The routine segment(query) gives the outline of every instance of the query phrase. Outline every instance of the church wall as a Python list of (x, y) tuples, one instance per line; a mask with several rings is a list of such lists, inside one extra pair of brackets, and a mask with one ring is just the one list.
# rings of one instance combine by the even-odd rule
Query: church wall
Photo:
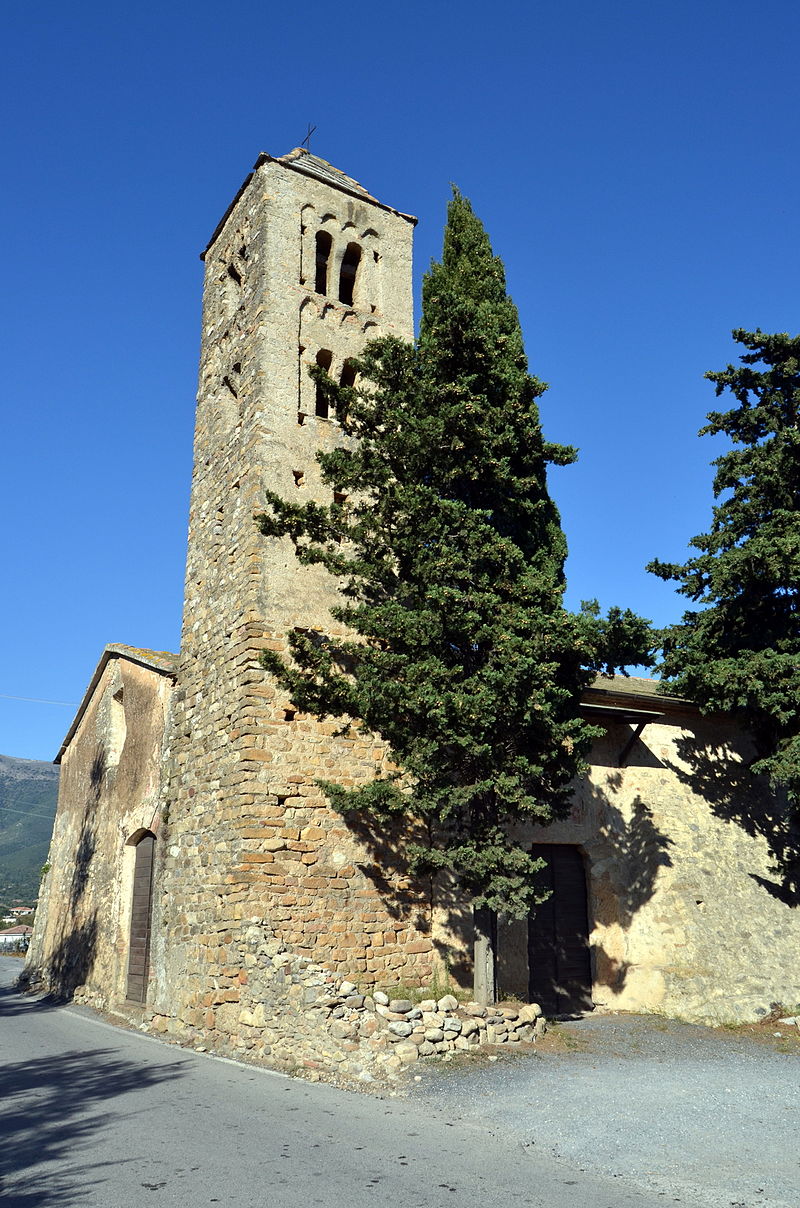
[(170, 677), (120, 658), (108, 659), (96, 688), (62, 757), (59, 797), (42, 896), (26, 970), (27, 981), (53, 992), (105, 1006), (125, 998), (134, 850), (128, 841), (142, 830), (157, 830), (161, 753), (172, 684)]
[[(547, 828), (530, 828), (530, 842), (577, 844), (584, 855), (587, 874), (594, 1003), (611, 1009), (655, 1011), (697, 1022), (734, 1022), (759, 1018), (777, 1001), (789, 1008), (800, 1002), (800, 913), (782, 898), (782, 882), (768, 837), (781, 834), (775, 817), (780, 808), (764, 785), (752, 783), (743, 761), (751, 755), (746, 741), (731, 723), (720, 717), (704, 718), (695, 710), (681, 713), (671, 710), (661, 721), (648, 723), (622, 768), (618, 758), (631, 734), (631, 726), (614, 724), (594, 747), (589, 776), (577, 786), (571, 818)], [(500, 990), (527, 991), (526, 924), (501, 927)]]

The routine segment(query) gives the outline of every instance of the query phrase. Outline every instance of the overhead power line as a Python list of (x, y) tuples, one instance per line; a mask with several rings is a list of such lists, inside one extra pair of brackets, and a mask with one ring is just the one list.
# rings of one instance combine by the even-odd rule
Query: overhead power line
[(15, 809), (9, 806), (0, 805), (0, 816), (4, 812), (12, 812), (21, 814), (27, 817), (31, 817), (40, 818), (49, 821), (53, 821), (53, 815), (43, 815), (36, 813)]
[(0, 698), (31, 703), (40, 703), (44, 704), (64, 706), (73, 708), (77, 707), (77, 702), (68, 702), (42, 699), (40, 698), (30, 698), (2, 693), (0, 693)]

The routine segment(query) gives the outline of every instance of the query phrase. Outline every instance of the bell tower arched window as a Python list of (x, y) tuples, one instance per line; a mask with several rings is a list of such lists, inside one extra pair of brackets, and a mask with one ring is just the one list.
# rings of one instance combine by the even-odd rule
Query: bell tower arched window
[(340, 386), (347, 388), (351, 388), (355, 385), (356, 375), (356, 370), (352, 360), (349, 359), (344, 362), (340, 377)]
[(332, 237), (328, 231), (317, 231), (315, 238), (316, 253), (315, 276), (315, 292), (326, 296), (328, 285), (328, 270), (332, 244)]
[(342, 258), (339, 281), (339, 301), (347, 305), (353, 304), (356, 277), (361, 258), (362, 250), (359, 244), (349, 243)]
[[(324, 418), (328, 418), (329, 414), (329, 406), (322, 389), (318, 382), (316, 386), (315, 413), (317, 417)], [(320, 349), (316, 355), (316, 363), (319, 367), (327, 372), (330, 370), (332, 358), (332, 352), (329, 350)]]

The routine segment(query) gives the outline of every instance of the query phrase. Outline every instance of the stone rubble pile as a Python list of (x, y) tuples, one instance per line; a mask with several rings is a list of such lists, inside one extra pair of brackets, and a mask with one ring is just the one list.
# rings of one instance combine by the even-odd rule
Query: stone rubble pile
[(384, 991), (362, 996), (352, 983), (345, 981), (315, 998), (310, 1010), (327, 1023), (327, 1027), (334, 1038), (352, 1040), (368, 1039), (379, 1049), (386, 1046), (386, 1061), (408, 1066), (421, 1058), (492, 1044), (531, 1042), (546, 1029), (541, 1009), (535, 1004), (512, 1007), (484, 1007), (472, 1002), (463, 1005), (452, 995), (424, 999), (416, 1003), (408, 999), (390, 998)]

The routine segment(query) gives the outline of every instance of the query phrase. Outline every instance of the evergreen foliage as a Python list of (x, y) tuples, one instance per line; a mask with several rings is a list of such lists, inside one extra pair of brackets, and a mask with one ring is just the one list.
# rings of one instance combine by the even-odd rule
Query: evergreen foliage
[(703, 607), (685, 613), (681, 622), (663, 631), (663, 672), (672, 690), (695, 700), (706, 711), (722, 710), (735, 716), (751, 733), (758, 753), (751, 770), (768, 775), (774, 787), (785, 790), (796, 811), (800, 798), (800, 417), (800, 337), (735, 330), (734, 339), (748, 350), (740, 358), (742, 364), (705, 376), (715, 383), (717, 397), (730, 390), (737, 404), (729, 411), (712, 411), (700, 434), (726, 434), (735, 446), (715, 460), (713, 520), (709, 532), (694, 537), (690, 543), (698, 553), (682, 565), (653, 561), (647, 568), (664, 580), (676, 580), (679, 592)]
[(563, 609), (565, 539), (546, 482), (547, 465), (573, 462), (575, 450), (543, 440), (536, 401), (546, 387), (528, 372), (516, 307), (506, 293), (504, 270), (470, 204), (456, 191), (450, 205), (441, 263), (434, 263), (424, 281), (422, 330), (416, 345), (385, 337), (368, 345), (357, 365), (359, 386), (338, 387), (319, 369), (311, 370), (348, 437), (349, 445), (318, 456), (324, 481), (335, 493), (333, 504), (296, 506), (269, 492), (259, 527), (266, 536), (290, 535), (301, 563), (320, 564), (339, 579), (344, 602), (332, 612), (354, 638), (337, 642), (306, 632), (290, 634), (291, 663), (268, 651), (263, 663), (288, 690), (297, 709), (319, 716), (342, 717), (382, 737), (399, 772), (353, 789), (323, 784), (334, 807), (380, 826), (401, 818), (406, 832), (405, 856), (414, 874), (451, 874), (476, 906), (523, 916), (537, 898), (534, 874), (540, 862), (512, 838), (515, 820), (549, 821), (568, 810), (571, 779), (579, 773), (595, 730), (578, 715), (579, 695), (600, 667), (611, 670), (618, 647), (635, 662), (646, 644), (647, 624), (617, 609), (603, 622), (591, 604), (577, 617)]

